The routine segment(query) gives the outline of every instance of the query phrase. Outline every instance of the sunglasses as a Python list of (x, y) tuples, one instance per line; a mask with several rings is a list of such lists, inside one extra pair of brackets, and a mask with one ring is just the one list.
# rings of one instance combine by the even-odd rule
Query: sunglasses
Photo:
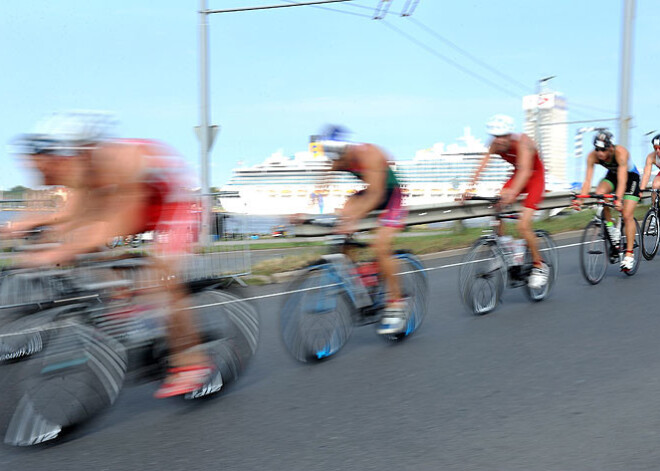
[(606, 148), (595, 148), (595, 152), (607, 152), (608, 149)]

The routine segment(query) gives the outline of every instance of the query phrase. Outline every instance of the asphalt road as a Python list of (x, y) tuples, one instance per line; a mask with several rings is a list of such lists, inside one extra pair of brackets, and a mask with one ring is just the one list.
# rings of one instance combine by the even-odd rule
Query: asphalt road
[[(560, 249), (560, 275), (550, 299), (532, 305), (521, 290), (506, 290), (503, 304), (491, 315), (476, 319), (465, 312), (457, 294), (458, 267), (450, 266), (456, 258), (428, 260), (431, 290), (428, 317), (418, 333), (400, 345), (384, 342), (370, 326), (357, 328), (346, 347), (334, 359), (315, 365), (300, 365), (290, 358), (278, 339), (277, 314), (283, 297), (266, 297), (256, 301), (261, 314), (262, 333), (256, 357), (244, 377), (220, 397), (202, 403), (151, 399), (156, 383), (127, 387), (111, 410), (93, 422), (78, 429), (55, 444), (23, 449), (0, 446), (0, 470), (191, 470), (563, 470), (656, 470), (660, 468), (660, 318), (656, 278), (660, 273), (660, 262), (643, 262), (635, 277), (627, 277), (612, 266), (599, 286), (587, 285), (580, 272), (576, 247)], [(245, 296), (267, 296), (283, 290), (283, 285), (244, 289)]]

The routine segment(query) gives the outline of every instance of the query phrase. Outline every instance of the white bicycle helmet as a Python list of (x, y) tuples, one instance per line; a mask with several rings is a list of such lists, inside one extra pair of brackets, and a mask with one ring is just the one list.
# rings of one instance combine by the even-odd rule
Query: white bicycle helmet
[(34, 127), (32, 132), (19, 137), (16, 141), (24, 154), (54, 154), (66, 156), (76, 155), (80, 150), (99, 143), (109, 138), (116, 121), (113, 114), (101, 111), (77, 110), (54, 113), (40, 120)]
[(514, 119), (510, 116), (501, 114), (497, 114), (492, 117), (487, 121), (486, 126), (487, 131), (489, 135), (496, 136), (502, 136), (514, 133)]
[(348, 130), (340, 126), (333, 125), (329, 125), (323, 131), (317, 143), (320, 144), (323, 150), (323, 154), (330, 160), (337, 160), (347, 151), (351, 143), (346, 140), (348, 134)]

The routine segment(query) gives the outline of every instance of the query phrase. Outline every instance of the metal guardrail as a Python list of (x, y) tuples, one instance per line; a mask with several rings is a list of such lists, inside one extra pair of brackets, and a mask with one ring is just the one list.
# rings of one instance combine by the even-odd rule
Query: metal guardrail
[[(406, 206), (409, 213), (405, 225), (410, 226), (440, 222), (455, 221), (489, 216), (493, 214), (492, 205), (485, 201), (468, 201), (464, 203), (452, 202), (435, 205)], [(545, 193), (543, 201), (539, 205), (539, 210), (545, 210), (568, 207), (573, 199), (574, 192), (570, 191)], [(296, 237), (310, 237), (327, 235), (331, 233), (330, 229), (309, 224), (295, 227), (294, 232)], [(358, 231), (364, 231), (379, 227), (378, 217), (383, 211), (376, 211), (371, 213), (358, 224)], [(522, 209), (521, 198), (519, 201), (511, 206), (510, 212), (517, 212)], [(645, 189), (642, 193), (642, 198), (650, 197), (650, 192)]]

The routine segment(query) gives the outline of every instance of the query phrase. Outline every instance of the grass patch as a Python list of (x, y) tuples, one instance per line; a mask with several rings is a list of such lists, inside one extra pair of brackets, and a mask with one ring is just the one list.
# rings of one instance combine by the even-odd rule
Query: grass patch
[(295, 270), (303, 267), (311, 263), (319, 258), (321, 254), (326, 253), (325, 248), (313, 251), (306, 251), (289, 256), (262, 261), (253, 265), (252, 272), (255, 275), (273, 275), (271, 274)]

